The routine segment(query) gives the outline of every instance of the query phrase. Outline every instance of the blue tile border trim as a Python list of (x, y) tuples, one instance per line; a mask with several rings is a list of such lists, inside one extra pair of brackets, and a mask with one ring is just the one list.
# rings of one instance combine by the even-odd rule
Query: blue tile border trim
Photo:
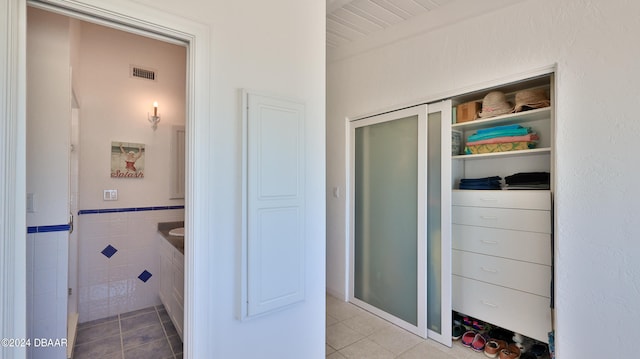
[(172, 206), (162, 206), (142, 207), (120, 208), (95, 209), (79, 210), (78, 215), (94, 214), (115, 213), (130, 212), (149, 211), (166, 210), (183, 209), (186, 207), (183, 205), (174, 205)]
[(62, 224), (64, 225), (59, 225), (39, 226), (35, 226), (27, 227), (27, 234), (34, 233), (58, 232), (63, 231), (69, 231), (71, 227), (69, 224)]

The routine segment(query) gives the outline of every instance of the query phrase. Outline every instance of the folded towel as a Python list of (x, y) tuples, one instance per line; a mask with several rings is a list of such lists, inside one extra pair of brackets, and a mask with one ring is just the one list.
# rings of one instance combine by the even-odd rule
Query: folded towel
[(540, 137), (535, 133), (531, 133), (523, 136), (514, 136), (498, 137), (490, 139), (470, 142), (467, 142), (466, 145), (469, 146), (485, 144), (500, 143), (514, 142), (527, 141), (537, 141)]
[(501, 152), (521, 150), (525, 150), (535, 148), (535, 141), (530, 142), (524, 141), (517, 142), (497, 143), (491, 144), (487, 144), (468, 146), (465, 147), (465, 154), (480, 154), (497, 152)]
[(472, 185), (460, 183), (459, 188), (459, 189), (476, 190), (498, 190), (502, 189), (500, 185)]
[(523, 136), (532, 132), (530, 128), (519, 127), (521, 128), (505, 129), (500, 129), (492, 131), (484, 132), (480, 133), (476, 132), (474, 135), (469, 136), (468, 141), (472, 142), (476, 141), (489, 139), (498, 137), (515, 136)]
[(550, 183), (550, 172), (520, 172), (522, 173), (517, 173), (513, 175), (505, 177), (506, 183), (511, 184), (536, 184), (540, 183), (542, 184), (546, 184)]
[(478, 135), (479, 134), (490, 133), (496, 131), (504, 130), (517, 129), (522, 128), (522, 126), (520, 125), (515, 124), (513, 125), (509, 125), (497, 126), (489, 128), (481, 129), (477, 130)]
[(464, 178), (460, 180), (459, 188), (462, 189), (485, 190), (496, 190), (501, 189), (501, 182), (502, 178), (499, 176), (490, 176), (492, 177), (476, 178)]
[(473, 182), (479, 183), (477, 182), (484, 183), (494, 181), (500, 181), (502, 178), (499, 176), (489, 176), (491, 177), (477, 178), (462, 178), (460, 181), (463, 183), (475, 183)]
[(509, 190), (549, 190), (550, 188), (550, 184), (523, 184), (521, 185), (505, 185), (502, 189)]

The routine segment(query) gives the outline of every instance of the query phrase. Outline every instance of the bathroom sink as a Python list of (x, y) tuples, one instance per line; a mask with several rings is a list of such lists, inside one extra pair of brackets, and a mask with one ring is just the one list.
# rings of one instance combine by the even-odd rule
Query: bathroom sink
[(176, 236), (184, 236), (185, 232), (184, 227), (179, 227), (181, 228), (175, 228), (169, 231), (169, 235)]

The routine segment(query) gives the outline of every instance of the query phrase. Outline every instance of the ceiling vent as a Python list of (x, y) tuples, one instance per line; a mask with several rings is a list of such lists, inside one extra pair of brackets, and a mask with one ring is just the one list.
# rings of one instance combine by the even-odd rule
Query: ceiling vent
[(144, 79), (155, 81), (156, 79), (156, 74), (155, 70), (147, 69), (132, 65), (130, 68), (130, 75), (131, 77)]

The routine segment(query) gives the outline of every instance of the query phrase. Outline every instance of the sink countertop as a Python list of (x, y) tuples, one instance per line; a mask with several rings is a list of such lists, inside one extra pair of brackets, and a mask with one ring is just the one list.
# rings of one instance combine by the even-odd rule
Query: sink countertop
[(184, 221), (177, 222), (164, 222), (158, 223), (158, 232), (172, 245), (184, 255), (184, 236), (174, 236), (169, 234), (169, 231), (175, 228), (184, 227)]

